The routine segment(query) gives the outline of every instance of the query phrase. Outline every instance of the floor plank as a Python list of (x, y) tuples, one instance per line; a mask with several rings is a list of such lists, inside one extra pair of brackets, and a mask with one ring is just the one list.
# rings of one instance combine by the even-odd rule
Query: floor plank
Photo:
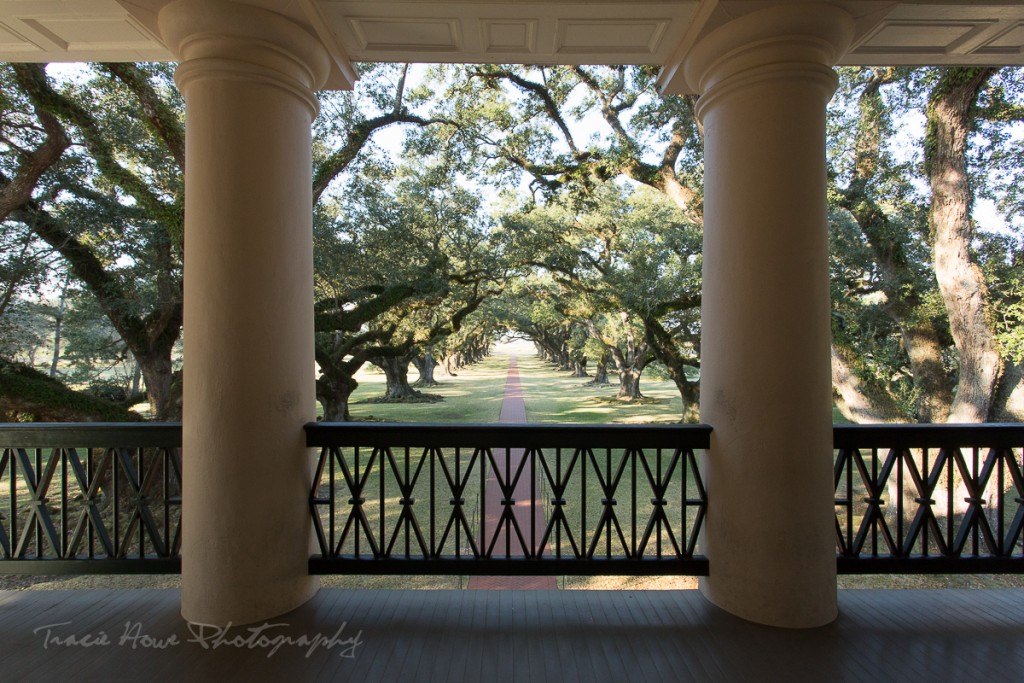
[[(346, 591), (325, 589), (303, 607), (261, 625), (232, 628), (221, 643), (208, 636), (205, 649), (180, 616), (178, 591), (0, 591), (0, 635), (4, 643), (0, 680), (177, 681), (287, 680), (512, 681), (787, 681), (964, 680), (1017, 681), (1024, 666), (1024, 590), (840, 591), (840, 619), (826, 627), (808, 630), (777, 629), (752, 624), (718, 610), (693, 591)], [(347, 646), (310, 641), (318, 635), (330, 639), (341, 629), (340, 638), (358, 638)], [(84, 647), (85, 636), (96, 639), (106, 632), (109, 643)], [(162, 650), (151, 646), (173, 636), (178, 641)], [(138, 637), (119, 642), (127, 624)]]

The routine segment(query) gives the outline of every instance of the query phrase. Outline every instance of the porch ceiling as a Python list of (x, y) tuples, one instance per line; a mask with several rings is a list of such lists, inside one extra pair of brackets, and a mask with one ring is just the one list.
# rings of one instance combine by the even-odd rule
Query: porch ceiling
[[(683, 87), (675, 72), (698, 37), (736, 16), (774, 4), (781, 0), (500, 0), (361, 0), (247, 0), (249, 4), (270, 8), (305, 24), (329, 46), (337, 66), (328, 87), (350, 87), (352, 61), (547, 63), (622, 63), (653, 64), (665, 67), (661, 83), (671, 92)], [(1024, 65), (1024, 5), (1018, 0), (905, 0), (897, 3), (872, 0), (818, 0), (845, 7), (857, 20), (856, 39), (841, 63), (852, 65), (887, 64), (910, 65)], [(173, 58), (160, 39), (156, 19), (157, 11), (171, 0), (0, 0), (0, 61), (167, 61)]]

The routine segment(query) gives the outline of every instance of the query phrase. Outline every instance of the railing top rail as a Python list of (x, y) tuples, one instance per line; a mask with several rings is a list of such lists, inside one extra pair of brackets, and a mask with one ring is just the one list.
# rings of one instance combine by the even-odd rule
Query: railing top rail
[(380, 423), (308, 423), (305, 427), (308, 447), (338, 446), (392, 446), (403, 444), (418, 447), (495, 446), (521, 448), (546, 448), (559, 447), (576, 448), (588, 445), (601, 448), (709, 448), (712, 428), (708, 425), (646, 425), (462, 424)]
[[(706, 424), (686, 425), (610, 425), (532, 424), (526, 425), (387, 423), (307, 423), (305, 427), (308, 447), (336, 445), (392, 445), (403, 443), (420, 446), (476, 446), (485, 443), (522, 447), (575, 447), (587, 442), (599, 447), (674, 447), (709, 448), (712, 427)], [(900, 448), (957, 446), (996, 447), (1019, 447), (1024, 445), (1024, 423), (1001, 423), (997, 424), (912, 424), (834, 425), (835, 448)], [(181, 423), (0, 423), (0, 448), (73, 447), (181, 447)]]
[(898, 424), (876, 425), (834, 425), (834, 448), (884, 448), (888, 449), (958, 447), (1007, 448), (1024, 446), (1024, 424), (1014, 423), (993, 424)]
[(0, 448), (79, 448), (180, 447), (182, 440), (182, 423), (0, 423)]

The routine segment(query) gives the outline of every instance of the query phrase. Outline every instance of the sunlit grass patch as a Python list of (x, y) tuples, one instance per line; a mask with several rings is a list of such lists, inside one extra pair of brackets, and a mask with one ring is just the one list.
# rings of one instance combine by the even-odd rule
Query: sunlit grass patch
[[(457, 370), (456, 376), (450, 376), (437, 369), (434, 376), (441, 384), (429, 389), (430, 394), (440, 396), (443, 400), (427, 403), (377, 403), (373, 401), (384, 394), (385, 375), (364, 369), (355, 375), (359, 384), (350, 401), (350, 411), (354, 419), (393, 422), (452, 423), (489, 423), (498, 421), (507, 370), (507, 357), (492, 355), (479, 363)], [(410, 368), (409, 382), (415, 382), (418, 376), (414, 368)]]

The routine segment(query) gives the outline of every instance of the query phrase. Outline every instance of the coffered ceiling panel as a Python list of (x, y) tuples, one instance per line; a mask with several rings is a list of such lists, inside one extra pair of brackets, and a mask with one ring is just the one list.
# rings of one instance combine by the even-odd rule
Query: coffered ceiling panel
[(1024, 54), (1024, 21), (1020, 21), (1012, 25), (985, 45), (979, 47), (976, 52), (985, 54), (1000, 55), (1017, 55)]
[(688, 26), (699, 3), (695, 1), (612, 2), (358, 2), (329, 0), (319, 3), (319, 11), (353, 61), (434, 61), (445, 62), (528, 61), (539, 63), (590, 63), (607, 61), (612, 54), (619, 63), (655, 63), (667, 59)]
[(425, 18), (411, 19), (360, 17), (348, 19), (353, 34), (357, 40), (357, 49), (366, 52), (392, 51), (397, 52), (459, 52), (462, 48), (459, 38), (460, 30), (460, 23), (457, 19), (443, 18)]
[[(323, 41), (337, 66), (327, 87), (350, 87), (355, 77), (352, 62), (364, 61), (652, 64), (664, 67), (660, 83), (669, 92), (681, 92), (678, 71), (695, 43), (705, 34), (744, 14), (768, 7), (774, 0), (350, 0), (231, 0), (280, 13), (309, 28), (312, 39)], [(1024, 65), (1024, 0), (816, 0), (840, 5), (854, 17), (857, 29), (853, 45), (841, 59), (841, 64), (948, 65)], [(0, 0), (0, 60), (23, 61), (169, 60), (174, 58), (161, 43), (157, 21), (159, 10), (171, 0)]]
[(909, 21), (884, 22), (876, 31), (862, 41), (860, 48), (862, 52), (903, 50), (909, 52), (945, 52), (948, 46), (958, 43), (970, 34), (986, 28), (994, 22), (988, 21), (977, 22)]
[(483, 48), (488, 54), (501, 53), (528, 55), (535, 53), (537, 48), (536, 42), (538, 19), (484, 19), (480, 21), (483, 34)]
[(171, 56), (154, 33), (115, 0), (52, 0), (46, 1), (0, 1), (0, 59), (42, 61), (113, 61), (168, 60)]
[(71, 18), (62, 18), (43, 16), (36, 18), (25, 16), (20, 17), (21, 21), (60, 49), (70, 52), (76, 52), (88, 50), (143, 49), (151, 47), (154, 39), (130, 17), (107, 15)]
[(570, 19), (557, 21), (555, 52), (562, 54), (593, 54), (603, 52), (607, 54), (646, 54), (654, 56), (661, 44), (667, 28), (671, 23), (671, 19), (629, 20), (616, 19), (600, 20), (583, 20)]
[(16, 59), (15, 55), (21, 56), (22, 59), (31, 58), (32, 53), (42, 53), (42, 48), (28, 40), (11, 28), (1, 23), (0, 24), (0, 53), (6, 55), (10, 55), (9, 59)]
[(843, 60), (847, 64), (948, 65), (989, 64), (993, 63), (1024, 64), (1024, 3), (983, 5), (965, 3), (960, 5), (946, 4), (909, 4), (897, 6), (873, 27), (862, 34)]

